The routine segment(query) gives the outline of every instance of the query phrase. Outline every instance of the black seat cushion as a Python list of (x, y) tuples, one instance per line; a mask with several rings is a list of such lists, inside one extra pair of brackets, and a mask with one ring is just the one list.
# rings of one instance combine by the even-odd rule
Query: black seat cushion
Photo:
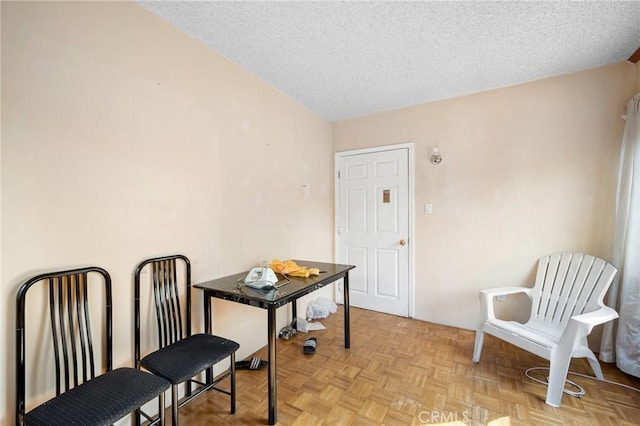
[(178, 384), (185, 381), (232, 354), (239, 348), (239, 344), (231, 340), (208, 334), (196, 334), (158, 350), (148, 355), (141, 360), (141, 365), (151, 372), (168, 380), (173, 384)]
[(110, 425), (159, 395), (171, 386), (165, 379), (131, 368), (119, 368), (106, 373), (65, 392), (30, 411), (23, 417), (26, 425), (65, 426)]

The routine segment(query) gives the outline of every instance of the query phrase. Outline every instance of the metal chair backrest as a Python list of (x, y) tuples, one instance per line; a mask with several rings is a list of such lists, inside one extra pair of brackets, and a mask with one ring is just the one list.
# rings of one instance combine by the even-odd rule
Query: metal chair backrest
[[(191, 335), (191, 269), (189, 259), (183, 255), (173, 255), (148, 259), (139, 264), (135, 271), (134, 277), (135, 295), (135, 358), (137, 368), (141, 357), (140, 350), (141, 292), (143, 271), (148, 270), (150, 275), (158, 334), (158, 348), (164, 347), (181, 340), (186, 337)], [(185, 297), (184, 310), (181, 301), (181, 292)], [(179, 263), (182, 263), (183, 270), (179, 271)]]
[(535, 285), (532, 292), (532, 303), (531, 316), (528, 324), (549, 330), (550, 329), (564, 330), (572, 316), (578, 315), (598, 309), (616, 273), (616, 268), (604, 260), (596, 257), (580, 253), (558, 253), (539, 258)]
[[(29, 312), (39, 318), (43, 315), (48, 316), (51, 330), (57, 396), (92, 379), (101, 374), (112, 370), (112, 287), (110, 275), (103, 269), (98, 267), (87, 267), (77, 269), (41, 274), (30, 279), (22, 284), (17, 292), (16, 345), (16, 424), (21, 424), (25, 413), (26, 397), (26, 370), (27, 332), (26, 328), (27, 294), (32, 289), (43, 287), (41, 294), (46, 299), (45, 312)], [(97, 292), (104, 293), (104, 318), (100, 318), (99, 325), (92, 329), (92, 297)]]

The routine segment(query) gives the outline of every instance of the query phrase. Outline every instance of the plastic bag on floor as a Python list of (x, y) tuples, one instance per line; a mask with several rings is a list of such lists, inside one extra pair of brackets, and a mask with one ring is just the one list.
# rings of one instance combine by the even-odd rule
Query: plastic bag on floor
[(309, 302), (307, 306), (307, 319), (327, 318), (331, 314), (337, 312), (337, 305), (331, 300), (324, 297), (320, 297), (316, 299)]

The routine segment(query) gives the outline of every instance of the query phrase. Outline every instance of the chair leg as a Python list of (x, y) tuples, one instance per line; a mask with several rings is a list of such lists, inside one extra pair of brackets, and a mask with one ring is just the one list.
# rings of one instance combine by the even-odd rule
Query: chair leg
[(555, 407), (560, 407), (564, 388), (568, 370), (571, 358), (571, 354), (556, 354), (552, 354), (550, 361), (550, 371), (548, 387), (546, 397), (546, 404)]
[(134, 425), (136, 426), (140, 426), (141, 424), (141, 412), (140, 408), (139, 408), (135, 410), (134, 417)]
[(587, 340), (588, 339), (584, 338), (581, 346), (576, 349), (572, 352), (572, 358), (579, 358), (586, 357), (593, 371), (595, 376), (600, 379), (604, 379), (604, 377), (598, 360), (594, 353), (590, 350), (588, 346)]
[(602, 380), (604, 378), (601, 367), (594, 353), (590, 351), (589, 352), (586, 356), (587, 359), (596, 377)]
[(164, 426), (165, 424), (165, 396), (163, 391), (159, 396), (159, 414), (160, 426)]
[(474, 347), (473, 357), (472, 359), (474, 363), (478, 363), (479, 362), (483, 346), (484, 333), (483, 326), (482, 324), (477, 330), (476, 333)]
[(236, 409), (236, 386), (235, 363), (235, 352), (233, 352), (230, 357), (230, 364), (231, 362), (230, 371), (230, 413), (235, 415)]
[(179, 424), (178, 407), (179, 403), (178, 398), (178, 384), (172, 384), (172, 425), (174, 426), (178, 426)]

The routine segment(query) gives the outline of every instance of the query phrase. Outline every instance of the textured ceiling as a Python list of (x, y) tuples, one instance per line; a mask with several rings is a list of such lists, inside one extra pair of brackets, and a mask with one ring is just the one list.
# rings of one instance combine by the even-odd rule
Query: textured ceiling
[(331, 121), (345, 119), (507, 86), (626, 60), (640, 45), (640, 2), (380, 2), (327, 2), (323, 1), (279, 2), (141, 1), (141, 5), (274, 87)]

